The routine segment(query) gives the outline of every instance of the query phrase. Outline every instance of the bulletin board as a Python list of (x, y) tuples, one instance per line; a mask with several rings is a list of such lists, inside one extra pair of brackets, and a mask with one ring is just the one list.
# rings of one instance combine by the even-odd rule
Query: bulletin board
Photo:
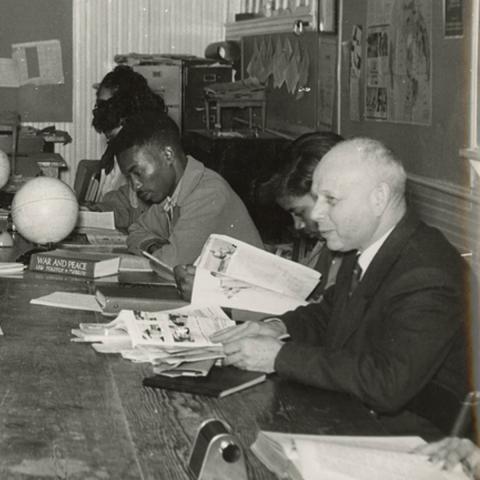
[(0, 88), (0, 104), (2, 110), (15, 110), (19, 112), (22, 122), (72, 122), (72, 0), (1, 0), (0, 17), (0, 58), (5, 62), (12, 58), (12, 45), (20, 44), (25, 46), (16, 50), (23, 53), (31, 75), (38, 74), (40, 61), (45, 63), (43, 52), (47, 48), (53, 46), (60, 61), (54, 56), (49, 68), (56, 71), (51, 77), (49, 85), (40, 82)]
[[(468, 165), (459, 156), (459, 150), (467, 146), (468, 81), (469, 25), (465, 23), (463, 37), (446, 37), (444, 31), (443, 3), (435, 0), (419, 0), (410, 4), (429, 7), (428, 14), (422, 18), (428, 23), (430, 68), (430, 90), (424, 116), (414, 114), (408, 123), (399, 114), (391, 115), (389, 107), (399, 107), (398, 102), (382, 108), (381, 95), (383, 87), (380, 74), (378, 88), (372, 88), (374, 77), (368, 73), (374, 60), (379, 71), (383, 68), (381, 50), (381, 28), (378, 28), (378, 53), (372, 53), (371, 39), (375, 40), (376, 29), (368, 26), (367, 6), (381, 0), (359, 2), (355, 0), (344, 0), (343, 21), (342, 79), (341, 118), (342, 134), (347, 137), (366, 136), (381, 139), (401, 157), (410, 173), (462, 186), (467, 185)], [(362, 59), (361, 66), (356, 70), (351, 53), (358, 53)], [(472, 15), (466, 2), (465, 19)], [(390, 5), (403, 6), (402, 0), (396, 0)], [(375, 93), (374, 102), (369, 97), (371, 92)]]

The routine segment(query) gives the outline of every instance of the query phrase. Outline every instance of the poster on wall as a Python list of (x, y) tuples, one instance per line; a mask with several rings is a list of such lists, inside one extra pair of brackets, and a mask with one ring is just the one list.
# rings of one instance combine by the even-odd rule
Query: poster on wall
[(61, 46), (60, 40), (51, 40), (12, 44), (12, 58), (17, 66), (20, 86), (29, 84), (38, 85), (56, 85), (65, 83), (63, 70)]
[(336, 70), (337, 48), (337, 42), (335, 37), (322, 37), (321, 41), (321, 45), (319, 49), (318, 75), (319, 89), (319, 107), (318, 112), (319, 118), (319, 122), (333, 129), (333, 119), (335, 103), (336, 81)]
[(430, 125), (432, 113), (432, 82), (431, 78), (432, 66), (432, 0), (368, 0), (367, 15), (367, 51), (365, 93), (365, 118), (371, 120), (424, 125)]
[(352, 33), (350, 55), (349, 95), (350, 98), (349, 105), (350, 120), (355, 121), (360, 121), (360, 106), (361, 96), (360, 87), (360, 79), (363, 61), (362, 54), (362, 37), (363, 29), (361, 25), (354, 25), (352, 29)]
[(444, 32), (445, 38), (461, 38), (463, 35), (463, 0), (444, 0)]

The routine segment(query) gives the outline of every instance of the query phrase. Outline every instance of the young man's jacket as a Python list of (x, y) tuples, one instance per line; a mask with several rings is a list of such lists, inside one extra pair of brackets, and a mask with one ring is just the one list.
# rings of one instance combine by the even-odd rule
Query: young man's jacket
[(136, 221), (136, 220), (150, 207), (139, 198), (136, 199), (137, 206), (132, 206), (131, 198), (131, 193), (129, 185), (126, 184), (119, 187), (118, 189), (109, 191), (105, 194), (100, 202), (95, 205), (102, 211), (114, 211), (115, 225), (118, 230), (127, 231), (130, 225)]
[(263, 242), (243, 202), (222, 177), (191, 157), (189, 157), (182, 177), (176, 201), (173, 205), (167, 201), (153, 205), (129, 227), (128, 246), (132, 252), (137, 253), (153, 242), (159, 241), (164, 245), (153, 252), (156, 257), (170, 265), (194, 263), (209, 235), (213, 233), (227, 235), (263, 249)]
[(369, 407), (379, 412), (395, 413), (414, 404), (424, 415), (433, 405), (422, 405), (422, 401), (435, 400), (440, 406), (443, 398), (451, 402), (453, 410), (448, 415), (457, 414), (458, 401), (463, 399), (468, 387), (467, 377), (466, 342), (469, 314), (468, 292), (471, 275), (461, 256), (439, 231), (421, 222), (412, 213), (407, 213), (394, 229), (376, 254), (350, 299), (348, 295), (356, 252), (345, 255), (335, 285), (326, 291), (322, 302), (299, 308), (280, 317), (286, 325), (291, 338), (281, 349), (275, 361), (275, 368), (279, 374), (301, 382), (330, 390), (346, 392), (357, 397)]

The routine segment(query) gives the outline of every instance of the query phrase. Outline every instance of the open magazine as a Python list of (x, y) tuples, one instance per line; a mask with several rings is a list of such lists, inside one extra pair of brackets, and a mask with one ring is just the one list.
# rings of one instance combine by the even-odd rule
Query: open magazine
[(197, 268), (192, 293), (192, 305), (209, 305), (216, 304), (224, 307), (235, 308), (272, 314), (280, 314), (307, 303), (308, 298), (320, 281), (321, 274), (315, 270), (287, 259), (275, 255), (230, 237), (222, 235), (212, 234), (206, 242), (196, 263)]

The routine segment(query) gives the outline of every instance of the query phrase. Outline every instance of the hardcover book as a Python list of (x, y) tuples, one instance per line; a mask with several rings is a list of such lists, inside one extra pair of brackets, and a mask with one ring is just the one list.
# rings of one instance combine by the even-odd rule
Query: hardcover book
[(52, 273), (89, 278), (95, 278), (104, 276), (117, 274), (119, 270), (120, 258), (118, 255), (112, 254), (61, 249), (57, 250), (33, 253), (30, 259), (29, 269), (35, 271), (47, 273)]
[(176, 286), (170, 285), (157, 285), (153, 286), (139, 285), (127, 285), (105, 285), (97, 286), (95, 296), (102, 309), (105, 314), (118, 313), (122, 310), (135, 310), (152, 312), (172, 309), (181, 307), (187, 304), (180, 296)]
[(262, 372), (241, 370), (231, 366), (223, 367), (213, 366), (209, 374), (205, 377), (177, 377), (171, 378), (160, 375), (144, 378), (143, 385), (148, 387), (164, 389), (216, 397), (221, 398), (256, 385), (265, 381), (267, 376)]

